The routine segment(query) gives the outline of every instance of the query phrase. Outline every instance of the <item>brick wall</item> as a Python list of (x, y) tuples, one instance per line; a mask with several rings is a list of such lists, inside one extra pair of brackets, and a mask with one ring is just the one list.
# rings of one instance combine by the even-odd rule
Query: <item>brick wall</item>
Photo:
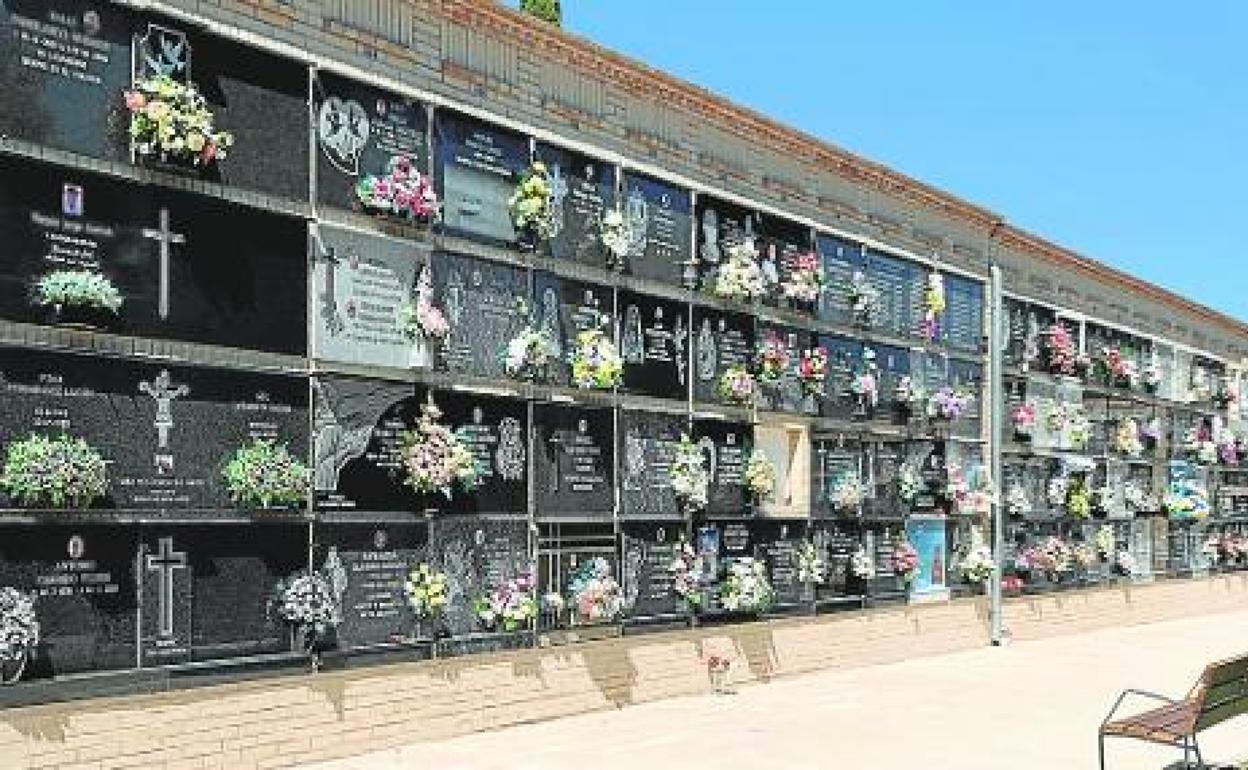
[[(986, 602), (982, 599), (589, 642), (584, 644), (327, 673), (164, 694), (88, 701), (9, 710), (0, 719), (0, 763), (6, 767), (115, 768), (248, 768), (281, 767), (526, 722), (709, 691), (703, 657), (711, 653), (732, 656), (734, 682), (746, 684), (816, 669), (859, 667), (980, 646), (987, 644)], [(1242, 610), (1248, 599), (1248, 574), (1101, 589), (1008, 601), (1006, 621), (1016, 640), (1027, 640), (1123, 625)]]

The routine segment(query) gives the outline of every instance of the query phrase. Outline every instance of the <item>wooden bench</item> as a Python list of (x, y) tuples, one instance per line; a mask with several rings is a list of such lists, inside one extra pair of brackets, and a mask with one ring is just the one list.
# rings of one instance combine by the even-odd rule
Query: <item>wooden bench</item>
[[(1128, 738), (1183, 748), (1185, 764), (1189, 763), (1194, 753), (1198, 768), (1204, 767), (1197, 739), (1199, 733), (1226, 720), (1248, 713), (1248, 654), (1209, 665), (1185, 698), (1176, 700), (1152, 693), (1134, 689), (1124, 690), (1099, 728), (1098, 743), (1101, 770), (1105, 770), (1105, 737)], [(1114, 719), (1115, 713), (1130, 694), (1161, 701), (1165, 705), (1128, 717)]]

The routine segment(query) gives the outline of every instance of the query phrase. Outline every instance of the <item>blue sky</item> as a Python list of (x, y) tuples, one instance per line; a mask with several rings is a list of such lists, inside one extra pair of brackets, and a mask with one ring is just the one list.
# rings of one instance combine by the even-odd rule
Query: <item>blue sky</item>
[(565, 28), (995, 211), (1020, 227), (1248, 321), (1248, 270), (1243, 235), (1248, 213), (1248, 44), (1248, 3), (1077, 2), (1062, 0), (1044, 3), (874, 0), (865, 4), (811, 0), (563, 0)]

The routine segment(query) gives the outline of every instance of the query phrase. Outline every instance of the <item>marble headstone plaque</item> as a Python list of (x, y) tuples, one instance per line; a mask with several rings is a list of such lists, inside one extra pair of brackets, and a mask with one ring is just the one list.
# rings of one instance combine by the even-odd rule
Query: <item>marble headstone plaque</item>
[[(762, 236), (760, 244), (760, 256), (766, 266), (765, 271), (769, 274), (772, 270), (781, 282), (789, 280), (795, 262), (799, 255), (812, 252), (811, 231), (807, 226), (767, 215), (762, 217)], [(778, 289), (768, 294), (766, 300), (769, 304), (785, 302), (782, 292)], [(817, 304), (796, 303), (790, 302), (790, 307), (803, 312), (813, 312)]]
[(956, 431), (959, 435), (970, 436), (979, 436), (980, 417), (982, 406), (983, 364), (956, 359), (950, 359), (949, 364), (950, 385), (957, 390), (972, 394), (974, 399), (969, 408), (954, 425)]
[(799, 580), (795, 549), (803, 539), (805, 523), (798, 521), (749, 521), (757, 555), (764, 559), (767, 565), (768, 575), (778, 603), (791, 603), (802, 599), (803, 586)]
[(898, 480), (902, 467), (908, 462), (907, 447), (902, 441), (879, 441), (871, 443), (869, 455), (871, 466), (871, 472), (867, 480), (871, 488), (872, 498), (865, 507), (864, 513), (871, 516), (891, 518), (904, 516), (908, 507), (898, 494)]
[(448, 602), (444, 615), (448, 632), (457, 635), (483, 630), (471, 607), (476, 600), (488, 595), (505, 581), (515, 578), (530, 565), (528, 525), (524, 520), (496, 520), (470, 516), (439, 519), (434, 522), (431, 530), (428, 555), (431, 564), (446, 573)]
[(428, 115), (425, 105), (412, 99), (345, 78), (330, 72), (319, 71), (313, 87), (316, 140), (317, 197), (321, 203), (344, 208), (359, 208), (354, 192), (355, 184), (367, 175), (385, 176), (392, 158), (407, 157), (422, 175), (429, 169)]
[(619, 351), (624, 364), (623, 390), (630, 392), (676, 400), (684, 400), (688, 387), (690, 340), (688, 312), (685, 305), (635, 293), (621, 291), (618, 298), (619, 316)]
[(882, 330), (904, 337), (914, 336), (917, 326), (923, 283), (926, 278), (926, 271), (903, 260), (874, 251), (870, 251), (867, 258), (867, 277), (879, 292)]
[(670, 469), (676, 448), (682, 434), (687, 432), (685, 419), (679, 415), (624, 410), (620, 412), (621, 472), (621, 518), (640, 519), (676, 519), (682, 516), (672, 488)]
[(404, 511), (433, 509), (445, 513), (521, 514), (525, 511), (527, 411), (523, 402), (459, 392), (438, 392), (433, 399), (441, 413), (440, 422), (460, 435), (474, 453), (480, 475), (480, 485), (472, 491), (453, 490), (450, 500), (441, 495), (418, 495), (406, 486), (401, 451), (403, 436), (415, 424), (427, 399), (425, 390), (413, 390), (410, 385), (343, 377), (321, 377), (315, 380), (315, 483), (318, 507), (323, 510)]
[(601, 327), (614, 338), (614, 300), (612, 290), (608, 287), (567, 280), (545, 272), (537, 272), (534, 277), (533, 311), (538, 328), (545, 331), (554, 343), (557, 362), (551, 366), (553, 381), (558, 384), (570, 384), (569, 357), (575, 349), (577, 335), (582, 331)]
[(984, 327), (984, 289), (983, 284), (972, 279), (959, 276), (944, 275), (944, 284), (946, 299), (946, 310), (944, 320), (945, 337), (951, 347), (972, 351), (979, 351), (983, 345)]
[(7, 526), (0, 530), (0, 586), (15, 588), (34, 595), (36, 616), (41, 626), (41, 641), (25, 673), (26, 680), (80, 672), (134, 667), (136, 660), (136, 599), (134, 579), (138, 529), (130, 526), (85, 524), (81, 525), (41, 524), (34, 526)]
[(828, 379), (824, 398), (820, 400), (820, 412), (823, 416), (845, 420), (866, 417), (865, 404), (851, 390), (851, 386), (861, 366), (863, 345), (860, 341), (851, 338), (832, 335), (819, 335), (818, 344), (828, 352)]
[(308, 186), (306, 70), (301, 64), (200, 32), (198, 27), (164, 18), (126, 13), (110, 4), (88, 0), (6, 0), (0, 4), (0, 35), (11, 42), (0, 56), (0, 78), (11, 101), (0, 121), (1, 133), (106, 160), (129, 160), (128, 116), (122, 92), (131, 85), (131, 77), (166, 74), (180, 82), (194, 82), (207, 103), (217, 129), (230, 131), (236, 139), (226, 158), (206, 168), (173, 170), (292, 199), (306, 199)]
[(140, 648), (142, 665), (147, 666), (198, 660), (210, 660), (291, 650), (290, 631), (269, 606), (278, 581), (307, 567), (307, 525), (267, 523), (241, 526), (193, 526), (149, 528), (142, 532), (138, 572), (143, 605)]
[(758, 239), (761, 235), (761, 215), (737, 205), (705, 195), (699, 195), (696, 208), (697, 226), (697, 245), (701, 287), (709, 291), (715, 284), (720, 264), (727, 260), (727, 250), (747, 239), (755, 241), (755, 247), (759, 245)]
[(910, 376), (911, 368), (911, 350), (904, 348), (885, 345), (874, 345), (873, 349), (877, 366), (877, 378), (879, 398), (879, 404), (873, 416), (878, 420), (891, 423), (906, 423), (908, 415), (898, 408), (896, 401), (896, 388), (903, 378)]
[(825, 579), (816, 589), (816, 597), (820, 599), (844, 596), (858, 580), (850, 571), (851, 559), (860, 546), (860, 539), (856, 524), (849, 522), (827, 521), (814, 521), (810, 526), (811, 533), (810, 538), (820, 556), (825, 560)]
[(606, 267), (606, 255), (600, 239), (600, 225), (603, 214), (615, 207), (616, 169), (610, 163), (579, 153), (539, 142), (536, 152), (538, 159), (545, 163), (551, 177), (552, 204), (554, 211), (554, 232), (547, 244), (552, 257), (571, 260), (599, 267)]
[[(818, 414), (821, 398), (814, 392), (808, 392), (797, 376), (801, 358), (804, 352), (815, 347), (815, 336), (810, 332), (794, 328), (759, 324), (757, 343), (759, 350), (768, 340), (776, 340), (787, 353), (789, 363), (783, 374), (774, 382), (760, 381), (760, 408), (777, 411), (811, 414)], [(827, 381), (818, 392), (822, 394), (827, 392)]]
[(1040, 353), (1044, 330), (1057, 320), (1055, 313), (1050, 309), (1037, 305), (1007, 298), (1005, 302), (1009, 333), (1007, 348), (1005, 356), (1006, 362), (1015, 366), (1029, 365), (1040, 367)]
[(684, 527), (676, 523), (653, 523), (629, 522), (621, 526), (621, 550), (622, 554), (621, 585), (627, 613), (632, 616), (639, 617), (673, 614), (683, 609), (681, 602), (674, 592), (674, 578), (671, 566), (678, 550)]
[(307, 381), (297, 377), (145, 363), (56, 353), (0, 348), (0, 421), (9, 439), (35, 434), (80, 436), (101, 453), (108, 464), (109, 494), (97, 507), (121, 509), (199, 511), (234, 510), (220, 470), (235, 450), (252, 438), (276, 439), (298, 457), (307, 456)]
[[(414, 633), (416, 619), (405, 594), (405, 583), (412, 568), (427, 560), (428, 524), (424, 522), (401, 523), (319, 524), (315, 533), (314, 563), (339, 580), (342, 621), (336, 630), (339, 646), (348, 648), (386, 642), (396, 637), (410, 636)], [(422, 632), (429, 635), (431, 628)]]
[(634, 236), (633, 245), (625, 265), (626, 273), (635, 276), (693, 288), (696, 282), (696, 271), (693, 261), (691, 234), (691, 194), (687, 189), (625, 169), (623, 173), (623, 213)]
[(812, 481), (812, 513), (817, 516), (837, 516), (845, 513), (835, 509), (833, 502), (833, 491), (838, 483), (846, 477), (855, 477), (861, 480), (864, 475), (865, 458), (858, 440), (844, 437), (818, 439), (813, 442)]
[(507, 205), (520, 175), (528, 166), (530, 155), (529, 140), (524, 136), (445, 110), (435, 112), (434, 130), (435, 178), (442, 196), (444, 225), (451, 231), (492, 241), (510, 243), (516, 238)]
[(833, 235), (820, 233), (816, 237), (816, 247), (819, 254), (824, 272), (825, 286), (817, 311), (818, 317), (822, 320), (848, 325), (853, 321), (848, 302), (848, 292), (855, 272), (865, 272), (866, 259), (861, 244)]
[(306, 225), (299, 219), (254, 210), (208, 197), (154, 187), (138, 187), (106, 177), (13, 158), (0, 158), (0, 249), (7, 255), (0, 269), (0, 314), (11, 320), (36, 323), (53, 321), (53, 309), (35, 304), (35, 286), (44, 275), (67, 270), (100, 273), (116, 286), (123, 300), (117, 315), (102, 313), (99, 326), (122, 333), (296, 354), (306, 351)]
[(311, 245), (313, 258), (312, 305), (314, 318), (312, 352), (315, 357), (331, 361), (406, 369), (410, 364), (412, 343), (401, 329), (403, 310), (414, 301), (413, 293), (419, 271), (428, 260), (428, 250), (410, 242), (323, 225), (319, 227)]
[(707, 515), (738, 515), (746, 513), (752, 503), (746, 491), (744, 483), (744, 473), (752, 448), (752, 438), (750, 426), (744, 424), (728, 423), (715, 420), (698, 420), (694, 426), (694, 436), (704, 451), (708, 463), (707, 468), (709, 479)]
[(536, 404), (533, 411), (534, 429), (534, 468), (537, 517), (547, 519), (572, 518), (610, 519), (614, 508), (613, 417), (611, 410)]
[(717, 311), (695, 306), (694, 311), (693, 348), (694, 352), (693, 375), (694, 398), (698, 401), (713, 403), (723, 401), (719, 391), (720, 379), (729, 368), (738, 367), (753, 368), (753, 353), (754, 323), (752, 317), (742, 314)]
[(444, 310), (451, 329), (442, 343), (440, 366), (451, 373), (503, 379), (506, 375), (504, 363), (507, 345), (526, 325), (528, 318), (526, 309), (529, 287), (527, 275), (518, 268), (463, 256), (438, 252), (434, 257), (433, 272), (436, 300)]

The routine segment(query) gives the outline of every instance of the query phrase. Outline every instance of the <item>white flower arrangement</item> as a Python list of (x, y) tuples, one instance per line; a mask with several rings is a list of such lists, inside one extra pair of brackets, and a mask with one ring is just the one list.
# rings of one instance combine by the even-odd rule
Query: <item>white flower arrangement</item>
[(0, 660), (10, 662), (21, 660), (25, 656), (39, 644), (41, 628), (36, 615), (33, 596), (15, 588), (7, 586), (0, 589)]
[(978, 545), (972, 549), (960, 563), (959, 568), (965, 580), (970, 583), (981, 583), (990, 579), (996, 567), (996, 562), (990, 547), (986, 545)]
[(1115, 558), (1114, 566), (1117, 573), (1125, 577), (1131, 577), (1137, 574), (1138, 566), (1136, 561), (1133, 555), (1127, 551), (1119, 551)]
[(745, 240), (728, 248), (725, 262), (720, 266), (713, 292), (717, 297), (742, 302), (751, 302), (762, 298), (766, 292), (766, 281), (762, 270), (758, 262), (756, 249), (753, 240)]
[(276, 592), (276, 614), (287, 623), (303, 631), (311, 640), (326, 633), (341, 622), (341, 611), (330, 581), (325, 575), (319, 572), (304, 572), (292, 576), (278, 586)]
[(805, 252), (795, 257), (787, 280), (782, 283), (781, 287), (783, 295), (788, 299), (795, 302), (810, 304), (817, 302), (823, 290), (824, 278), (818, 255), (813, 252)]
[(721, 592), (721, 604), (727, 611), (757, 613), (767, 610), (774, 602), (774, 592), (767, 576), (765, 562), (751, 557), (733, 560), (728, 567), (726, 580)]
[(805, 584), (814, 584), (823, 582), (826, 569), (824, 562), (820, 557), (818, 550), (812, 541), (804, 540), (795, 547), (794, 556), (796, 563), (796, 574), (798, 582)]
[(1019, 485), (1013, 485), (1007, 490), (1005, 504), (1007, 513), (1012, 516), (1024, 516), (1032, 511), (1032, 506), (1031, 501), (1025, 489)]
[(881, 310), (881, 300), (879, 291), (869, 281), (863, 272), (855, 271), (852, 275), (847, 291), (847, 300), (853, 321), (865, 325), (872, 326), (878, 323)]
[(1097, 530), (1094, 536), (1094, 545), (1101, 557), (1107, 559), (1114, 554), (1116, 540), (1113, 528), (1109, 525), (1102, 525)]
[(528, 326), (509, 342), (504, 357), (504, 365), (507, 374), (514, 378), (531, 381), (541, 380), (546, 376), (557, 355), (554, 341), (546, 330)]
[(532, 594), (534, 585), (531, 569), (526, 569), (514, 578), (506, 580), (494, 588), (490, 593), (475, 600), (473, 604), (473, 611), (481, 625), (488, 630), (502, 630), (508, 632), (514, 632), (527, 625), (537, 618), (539, 606)]
[(897, 479), (898, 496), (903, 502), (911, 503), (926, 486), (922, 474), (912, 463), (903, 463), (899, 469)]
[(687, 434), (683, 434), (674, 451), (669, 470), (670, 483), (680, 506), (685, 512), (695, 512), (704, 509), (708, 505), (709, 487), (709, 476), (706, 466), (706, 459), (702, 450)]
[(876, 569), (874, 561), (865, 549), (860, 546), (850, 558), (849, 569), (851, 574), (855, 577), (861, 580), (866, 580), (874, 577)]
[(1130, 458), (1139, 458), (1143, 453), (1144, 447), (1140, 434), (1139, 423), (1133, 418), (1128, 417), (1119, 421), (1114, 435), (1114, 449)]
[(1046, 493), (1047, 499), (1050, 506), (1057, 508), (1065, 505), (1070, 482), (1069, 476), (1065, 475), (1058, 475), (1050, 479), (1047, 484)]
[(850, 514), (857, 513), (865, 497), (865, 488), (856, 475), (847, 474), (838, 480), (832, 491), (832, 504), (841, 513)]
[(753, 449), (747, 461), (744, 474), (747, 491), (756, 498), (761, 499), (766, 498), (774, 491), (776, 483), (776, 471), (770, 459), (761, 450)]
[(422, 562), (412, 568), (404, 587), (407, 600), (414, 614), (419, 618), (433, 617), (443, 612), (448, 602), (447, 585), (448, 579), (446, 574)]

